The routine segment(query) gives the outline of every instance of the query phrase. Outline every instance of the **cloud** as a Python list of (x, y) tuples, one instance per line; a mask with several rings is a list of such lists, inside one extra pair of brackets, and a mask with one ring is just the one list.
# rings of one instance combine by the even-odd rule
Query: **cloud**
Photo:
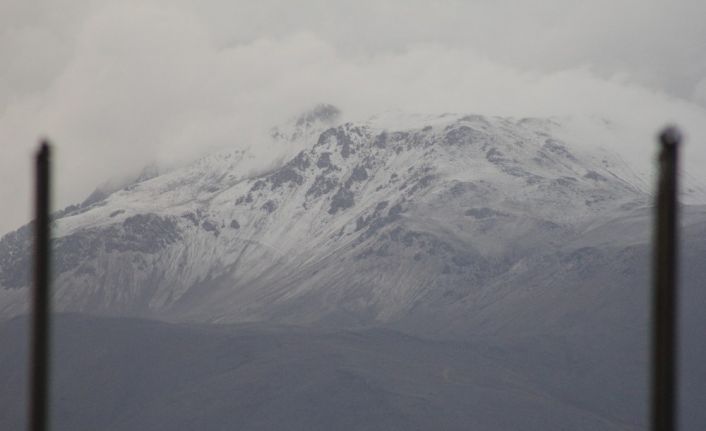
[[(615, 149), (639, 166), (649, 166), (655, 130), (668, 121), (683, 125), (693, 143), (706, 138), (703, 81), (694, 81), (688, 96), (678, 96), (667, 74), (651, 79), (648, 72), (639, 76), (604, 59), (595, 63), (550, 50), (569, 51), (574, 44), (582, 54), (596, 49), (586, 34), (606, 43), (606, 35), (580, 20), (580, 13), (593, 17), (595, 10), (571, 9), (549, 1), (532, 10), (517, 3), (517, 10), (488, 3), (482, 16), (470, 15), (465, 3), (449, 1), (444, 7), (398, 2), (361, 2), (359, 9), (327, 4), (319, 10), (306, 0), (297, 8), (270, 0), (257, 6), (218, 2), (200, 10), (188, 2), (76, 2), (64, 13), (28, 6), (20, 18), (12, 7), (8, 16), (27, 25), (4, 27), (0, 55), (17, 61), (0, 72), (6, 87), (0, 87), (0, 143), (4, 155), (0, 160), (0, 202), (4, 202), (0, 233), (16, 227), (29, 219), (29, 154), (39, 135), (49, 135), (57, 146), (57, 207), (78, 201), (104, 180), (137, 170), (154, 159), (173, 164), (215, 147), (260, 145), (260, 152), (277, 154), (277, 148), (263, 148), (262, 131), (321, 101), (337, 104), (350, 119), (363, 119), (375, 113), (393, 109), (424, 112), (472, 112), (491, 115), (605, 118), (620, 126), (622, 140)], [(690, 167), (706, 161), (706, 152), (692, 144), (688, 147)], [(633, 19), (626, 27), (639, 27), (662, 8), (658, 7)], [(493, 43), (472, 43), (474, 37), (497, 38)], [(543, 46), (534, 48), (525, 33), (536, 36)], [(688, 40), (688, 33), (676, 32), (678, 40)], [(622, 29), (612, 27), (611, 35), (622, 34)], [(26, 50), (38, 51), (34, 61)], [(582, 29), (572, 33), (572, 22)], [(618, 55), (625, 49), (610, 48)], [(634, 65), (643, 64), (637, 54)]]

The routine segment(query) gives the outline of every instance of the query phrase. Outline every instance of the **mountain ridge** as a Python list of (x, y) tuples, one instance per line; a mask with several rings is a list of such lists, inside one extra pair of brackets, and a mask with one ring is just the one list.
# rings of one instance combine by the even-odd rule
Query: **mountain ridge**
[[(225, 284), (230, 277), (248, 280), (235, 289), (240, 301), (245, 293), (250, 305), (308, 294), (305, 284), (312, 285), (327, 257), (338, 254), (349, 262), (370, 261), (390, 256), (391, 247), (404, 254), (404, 259), (443, 277), (451, 272), (461, 276), (450, 282), (482, 282), (484, 270), (490, 276), (515, 264), (512, 249), (531, 248), (579, 229), (584, 220), (606, 217), (647, 205), (647, 196), (619, 159), (611, 159), (604, 153), (580, 154), (546, 132), (552, 121), (444, 114), (427, 118), (418, 127), (396, 130), (388, 128), (398, 120), (376, 117), (366, 122), (311, 126), (317, 115), (306, 117), (306, 132), (279, 134), (295, 141), (292, 148), (304, 148), (283, 165), (254, 177), (242, 173), (250, 155), (244, 150), (222, 151), (202, 158), (187, 167), (135, 183), (81, 208), (59, 214), (55, 221), (57, 265), (58, 309), (88, 311), (97, 304), (98, 309), (147, 312), (174, 305), (184, 310), (187, 292), (216, 280)], [(17, 270), (24, 262), (17, 243), (27, 244), (26, 229), (4, 237), (0, 261), (2, 293), (23, 286)], [(400, 304), (410, 305), (425, 287), (413, 286), (406, 292), (391, 292), (409, 276), (399, 272), (389, 281), (377, 281), (380, 290), (365, 300), (384, 303), (379, 315), (385, 319), (398, 313)], [(222, 320), (227, 313), (223, 308), (224, 286), (211, 300), (211, 320)], [(251, 286), (265, 283), (277, 266), (280, 275), (267, 295)], [(331, 107), (324, 109), (326, 123), (338, 114)], [(284, 272), (300, 273), (297, 282)], [(98, 279), (112, 279), (97, 289)], [(320, 301), (331, 293), (320, 289)], [(95, 275), (103, 268), (120, 269)]]

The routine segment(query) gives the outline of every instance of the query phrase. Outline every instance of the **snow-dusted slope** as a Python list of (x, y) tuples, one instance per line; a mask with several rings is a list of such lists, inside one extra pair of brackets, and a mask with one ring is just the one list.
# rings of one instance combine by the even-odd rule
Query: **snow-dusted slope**
[[(60, 310), (215, 321), (233, 321), (271, 319), (299, 322), (328, 321), (341, 324), (397, 321), (421, 303), (434, 303), (443, 298), (463, 298), (514, 271), (521, 271), (528, 257), (562, 243), (593, 227), (645, 205), (649, 201), (642, 182), (621, 160), (598, 148), (590, 152), (554, 138), (551, 130), (558, 125), (551, 120), (494, 118), (455, 115), (427, 116), (381, 115), (364, 122), (325, 126), (338, 116), (334, 107), (323, 107), (292, 125), (273, 130), (273, 138), (289, 142), (292, 149), (305, 149), (278, 168), (260, 175), (250, 174), (247, 151), (224, 151), (202, 158), (193, 164), (129, 186), (97, 202), (62, 213), (55, 223), (55, 303)], [(24, 310), (28, 270), (29, 227), (5, 236), (0, 243), (0, 315), (8, 317)]]

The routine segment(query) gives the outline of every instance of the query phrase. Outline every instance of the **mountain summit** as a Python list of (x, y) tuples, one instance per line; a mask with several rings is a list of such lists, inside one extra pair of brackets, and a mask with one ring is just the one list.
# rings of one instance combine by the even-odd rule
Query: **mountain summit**
[[(332, 125), (340, 114), (334, 106), (322, 105), (300, 117), (287, 133), (277, 132), (272, 137), (291, 140), (294, 147), (306, 149), (272, 171), (248, 177), (247, 151), (224, 151), (207, 156), (186, 167), (146, 179), (58, 214), (55, 223), (55, 299), (58, 309), (107, 314), (207, 321), (275, 320), (302, 323), (324, 321), (343, 325), (403, 321), (414, 311), (441, 309), (477, 294), (525, 266), (539, 253), (573, 240), (598, 222), (621, 216), (647, 204), (648, 196), (622, 161), (605, 151), (586, 152), (552, 136), (553, 121), (456, 115), (428, 116), (378, 116), (364, 122)], [(0, 314), (6, 318), (25, 310), (24, 291), (28, 282), (29, 226), (5, 236), (0, 243)]]

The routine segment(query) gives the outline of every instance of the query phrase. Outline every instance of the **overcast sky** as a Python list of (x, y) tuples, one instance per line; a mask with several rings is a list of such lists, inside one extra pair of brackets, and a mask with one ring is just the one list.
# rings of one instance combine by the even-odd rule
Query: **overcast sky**
[(83, 199), (98, 184), (155, 160), (170, 162), (187, 159), (210, 147), (258, 145), (258, 131), (279, 123), (318, 102), (334, 103), (353, 119), (392, 109), (428, 112), (459, 112), (519, 116), (581, 116), (605, 118), (636, 132), (627, 150), (637, 158), (650, 158), (655, 148), (648, 142), (662, 123), (677, 122), (686, 131), (689, 169), (696, 175), (706, 159), (706, 1), (650, 1), (484, 0), (470, 1), (362, 0), (343, 2), (321, 0), (193, 1), (60, 1), (2, 0), (0, 10), (0, 234), (27, 222), (30, 212), (30, 156), (39, 137), (50, 136), (57, 146), (57, 208)]

